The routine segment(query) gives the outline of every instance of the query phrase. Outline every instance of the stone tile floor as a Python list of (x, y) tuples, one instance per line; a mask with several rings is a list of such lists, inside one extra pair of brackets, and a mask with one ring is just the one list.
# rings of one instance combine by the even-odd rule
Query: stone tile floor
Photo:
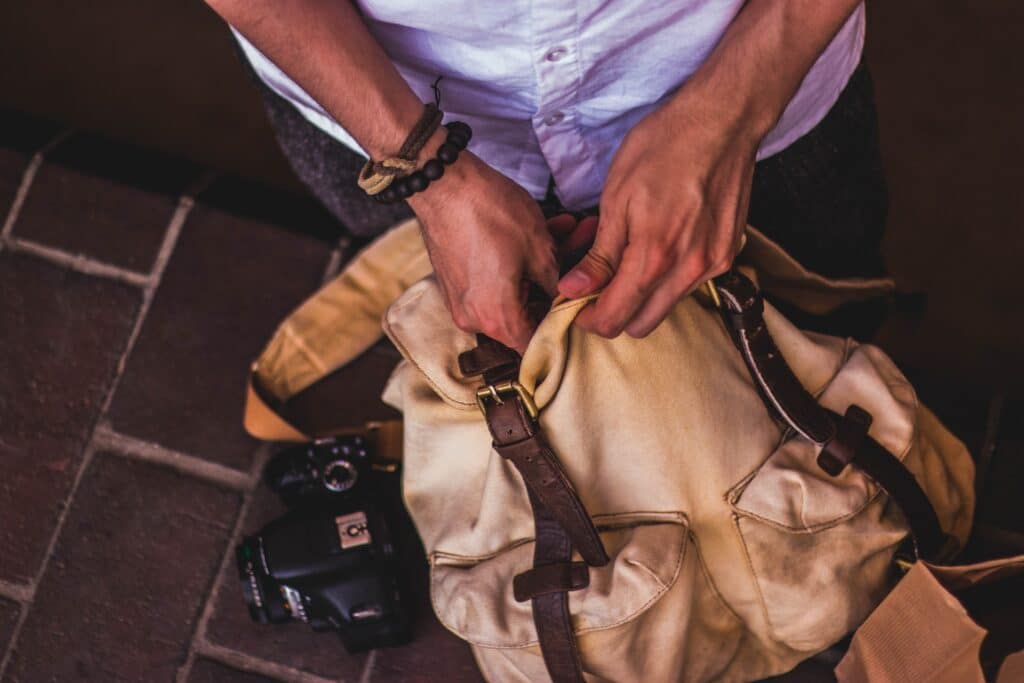
[[(281, 318), (341, 265), (352, 250), (341, 229), (308, 199), (280, 195), (200, 168), (3, 111), (0, 115), (0, 274), (0, 572), (0, 680), (14, 682), (90, 680), (207, 682), (314, 681), (479, 681), (469, 649), (437, 623), (422, 599), (413, 644), (349, 657), (331, 634), (314, 634), (303, 625), (263, 626), (249, 621), (237, 583), (232, 549), (243, 532), (251, 532), (278, 513), (277, 502), (259, 483), (260, 470), (271, 450), (246, 436), (240, 427), (241, 393), (249, 363)], [(345, 373), (346, 397), (354, 422), (389, 414), (376, 396), (395, 357), (379, 348)], [(974, 446), (981, 444), (990, 395), (937, 388), (934, 404)], [(780, 681), (832, 681), (827, 666), (810, 662)], [(1024, 523), (1005, 529), (989, 525), (989, 537), (1018, 544)], [(1021, 471), (1020, 459), (993, 461), (1000, 480), (1010, 480)], [(1011, 508), (1014, 498), (994, 491), (990, 508)]]

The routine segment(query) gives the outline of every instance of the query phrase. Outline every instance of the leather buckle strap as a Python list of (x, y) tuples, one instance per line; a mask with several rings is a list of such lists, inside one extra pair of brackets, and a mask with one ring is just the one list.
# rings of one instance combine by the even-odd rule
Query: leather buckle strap
[(815, 398), (808, 393), (791, 369), (772, 339), (763, 319), (763, 300), (757, 287), (746, 277), (734, 270), (715, 278), (712, 284), (721, 303), (720, 313), (734, 343), (740, 352), (766, 406), (799, 434), (818, 444), (826, 443), (835, 435), (835, 424), (827, 418)]
[(836, 477), (852, 462), (861, 448), (872, 422), (872, 416), (857, 405), (850, 405), (845, 414), (838, 422), (835, 436), (824, 444), (817, 458), (817, 463), (819, 467), (831, 476)]
[(586, 563), (592, 566), (604, 566), (609, 559), (591, 519), (561, 463), (546, 439), (538, 421), (539, 413), (532, 396), (516, 379), (518, 371), (518, 354), (492, 340), (482, 337), (477, 348), (459, 356), (460, 369), (483, 372), (485, 384), (477, 391), (477, 403), (484, 416), (493, 439), (493, 446), (498, 454), (512, 462), (522, 477), (530, 493), (536, 497), (564, 529)]
[(529, 491), (549, 510), (551, 515), (562, 527), (587, 564), (594, 566), (602, 566), (608, 563), (609, 559), (594, 525), (575, 489), (537, 422), (531, 417), (528, 403), (515, 394), (501, 403), (487, 402), (484, 411), (493, 439), (493, 446), (498, 454), (512, 462), (522, 477)]
[[(583, 683), (582, 663), (573, 629), (567, 590), (539, 590), (530, 598), (532, 611), (542, 656), (553, 683)], [(532, 588), (551, 588), (564, 577), (558, 576), (546, 576), (548, 572), (559, 575), (564, 567), (569, 567), (571, 586), (574, 572), (581, 571), (572, 569), (572, 564), (573, 545), (565, 529), (532, 491), (527, 491), (534, 517), (535, 538), (533, 565), (538, 574), (534, 574), (536, 586), (521, 586), (523, 580), (530, 584), (530, 570), (516, 577), (513, 582), (514, 593), (518, 582), (520, 594)], [(589, 584), (589, 570), (583, 566), (587, 581)]]
[(511, 349), (485, 337), (478, 337), (478, 346), (460, 354), (458, 358), (459, 369), (463, 376), (471, 377), (493, 373), (505, 374), (517, 371), (519, 360), (518, 354)]
[(837, 476), (847, 464), (852, 464), (873, 480), (899, 506), (907, 520), (916, 552), (927, 559), (938, 559), (950, 551), (952, 539), (943, 532), (932, 504), (910, 470), (898, 459), (867, 434), (872, 418), (866, 411), (852, 405), (844, 418), (824, 408), (806, 391), (776, 346), (763, 319), (763, 301), (757, 286), (734, 269), (716, 278), (708, 286), (730, 335), (740, 352), (766, 406), (797, 433), (824, 448), (817, 462), (827, 473)]
[(589, 567), (583, 562), (558, 562), (540, 565), (515, 576), (513, 580), (513, 592), (516, 602), (524, 602), (543, 595), (578, 590), (589, 586)]
[(516, 576), (513, 581), (513, 592), (517, 601), (530, 600), (542, 656), (553, 683), (583, 683), (582, 664), (574, 635), (568, 601), (568, 591), (589, 586), (589, 569), (585, 564), (571, 561), (574, 545), (588, 566), (603, 566), (610, 561), (594, 525), (556, 455), (548, 443), (538, 420), (539, 414), (531, 394), (518, 383), (519, 357), (514, 351), (485, 336), (478, 335), (478, 348), (460, 355), (459, 365), (465, 376), (483, 375), (484, 385), (477, 393), (477, 403), (486, 420), (497, 453), (511, 462), (523, 478), (534, 515), (535, 533), (534, 568)]

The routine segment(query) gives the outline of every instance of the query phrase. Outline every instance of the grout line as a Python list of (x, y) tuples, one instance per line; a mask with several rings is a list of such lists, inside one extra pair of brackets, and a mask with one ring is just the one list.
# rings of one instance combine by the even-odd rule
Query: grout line
[(198, 649), (198, 654), (241, 670), (294, 683), (337, 683), (338, 679), (331, 679), (297, 669), (275, 662), (260, 659), (232, 649), (204, 642)]
[(374, 671), (378, 650), (371, 650), (368, 655), (362, 672), (360, 676), (359, 683), (370, 683)]
[(48, 153), (55, 147), (64, 141), (73, 133), (73, 129), (66, 129), (59, 133), (52, 139), (43, 145), (33, 156), (24, 172), (14, 199), (10, 208), (3, 226), (0, 230), (0, 249), (9, 238), (34, 180)]
[(29, 602), (32, 598), (34, 590), (32, 584), (24, 584), (16, 583), (0, 580), (0, 596), (8, 598), (12, 600), (24, 603)]
[[(165, 232), (165, 236), (143, 295), (143, 301), (136, 315), (135, 326), (123, 349), (118, 365), (97, 418), (97, 423), (105, 417), (140, 328), (145, 317), (157, 286), (172, 252), (185, 220), (195, 201), (187, 194), (182, 196)], [(9, 637), (5, 653), (0, 663), (0, 681), (4, 678), (34, 600), (36, 590), (49, 565), (82, 481), (94, 457), (93, 439), (96, 431), (95, 426), (84, 449), (83, 457), (67, 495), (34, 580), (31, 584), (31, 592)], [(23, 183), (25, 194), (46, 152), (62, 141), (70, 132), (57, 137), (37, 153), (38, 162), (30, 175), (27, 170)], [(194, 186), (199, 189), (213, 180), (213, 174), (208, 172), (201, 175)], [(15, 217), (8, 216), (8, 221), (12, 227)], [(5, 225), (5, 231), (11, 226)]]
[(200, 177), (179, 200), (178, 204), (170, 220), (146, 284), (135, 323), (119, 360), (115, 375), (100, 414), (106, 416), (125, 369), (129, 357), (134, 348), (151, 305), (187, 218), (195, 204), (194, 197), (213, 181), (216, 176), (214, 172), (205, 172)]
[(253, 459), (253, 466), (248, 477), (248, 484), (223, 556), (214, 578), (214, 585), (207, 596), (189, 644), (189, 649), (186, 660), (178, 670), (176, 677), (177, 683), (185, 683), (200, 650), (219, 647), (208, 642), (206, 638), (206, 630), (213, 613), (221, 586), (220, 579), (227, 572), (234, 557), (234, 548), (242, 535), (245, 522), (260, 480), (260, 474), (270, 455), (270, 445), (265, 443), (258, 448)]
[(252, 478), (250, 474), (219, 464), (207, 461), (192, 455), (166, 448), (158, 444), (122, 434), (114, 430), (109, 424), (104, 422), (96, 427), (93, 437), (93, 445), (96, 450), (111, 450), (117, 455), (161, 465), (190, 476), (237, 491), (247, 491), (252, 485)]
[(26, 253), (67, 268), (74, 271), (89, 275), (102, 277), (125, 283), (137, 287), (147, 287), (150, 278), (141, 273), (102, 262), (81, 254), (74, 254), (29, 240), (15, 237), (7, 237), (6, 246), (12, 251)]
[(31, 587), (31, 592), (27, 599), (16, 624), (9, 637), (7, 650), (0, 664), (0, 680), (5, 680), (5, 673), (12, 657), (35, 596), (35, 592), (49, 564), (67, 518), (72, 507), (72, 503), (86, 471), (93, 458), (94, 450), (87, 443), (83, 458), (65, 500), (65, 504), (60, 512), (54, 529)]

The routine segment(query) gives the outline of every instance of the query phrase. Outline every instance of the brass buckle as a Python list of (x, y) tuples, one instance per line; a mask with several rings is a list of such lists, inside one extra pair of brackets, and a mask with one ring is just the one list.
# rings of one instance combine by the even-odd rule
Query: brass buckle
[(531, 394), (517, 381), (506, 381), (493, 385), (486, 385), (477, 390), (476, 395), (477, 405), (486, 418), (487, 413), (485, 402), (489, 399), (500, 405), (504, 403), (502, 396), (515, 396), (520, 399), (531, 419), (537, 421), (539, 414), (538, 409)]
[(712, 301), (717, 309), (721, 310), (722, 308), (721, 298), (717, 288), (712, 279), (708, 279), (704, 284)]

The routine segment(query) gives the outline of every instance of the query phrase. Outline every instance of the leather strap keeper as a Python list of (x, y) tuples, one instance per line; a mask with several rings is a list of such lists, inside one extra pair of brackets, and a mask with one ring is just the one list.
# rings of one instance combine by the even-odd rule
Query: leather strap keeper
[(839, 475), (853, 460), (862, 447), (872, 421), (872, 416), (858, 406), (850, 405), (845, 414), (838, 422), (835, 435), (832, 439), (825, 443), (817, 458), (817, 463), (825, 472), (834, 477)]
[(513, 584), (514, 599), (518, 602), (524, 602), (539, 596), (555, 593), (578, 590), (589, 586), (589, 567), (582, 562), (556, 563), (537, 566), (514, 577)]

